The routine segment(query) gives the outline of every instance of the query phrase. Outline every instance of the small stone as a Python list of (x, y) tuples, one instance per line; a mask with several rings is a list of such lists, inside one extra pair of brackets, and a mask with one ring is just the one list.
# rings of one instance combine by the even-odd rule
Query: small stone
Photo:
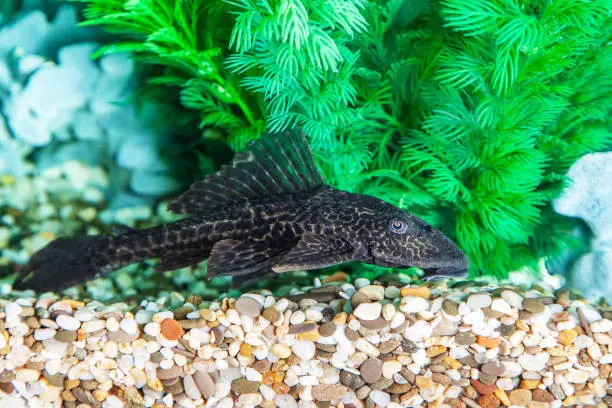
[(346, 370), (341, 370), (339, 375), (341, 384), (346, 386), (351, 389), (355, 390), (363, 386), (365, 383), (359, 375)]
[(311, 341), (301, 340), (297, 340), (291, 348), (294, 354), (298, 357), (303, 360), (310, 360), (314, 357), (316, 350), (314, 343)]
[(527, 310), (529, 312), (536, 314), (543, 313), (545, 309), (545, 306), (540, 300), (532, 298), (528, 298), (523, 301), (523, 309)]
[(74, 342), (77, 338), (77, 332), (75, 331), (66, 330), (60, 329), (60, 331), (59, 329), (53, 338), (59, 342), (66, 343), (70, 343)]
[(56, 319), (56, 322), (60, 328), (65, 329), (63, 330), (75, 331), (81, 326), (81, 322), (77, 319), (72, 316), (63, 314), (59, 314)]
[(138, 325), (134, 319), (131, 319), (125, 318), (121, 320), (120, 324), (120, 328), (125, 332), (128, 334), (133, 334), (138, 333)]
[(180, 323), (176, 320), (171, 318), (167, 318), (162, 321), (160, 326), (162, 335), (169, 340), (177, 340), (181, 338), (184, 334), (184, 330)]
[(186, 375), (183, 380), (183, 382), (185, 393), (188, 397), (195, 400), (199, 399), (202, 395), (198, 387), (197, 386), (193, 376), (189, 375)]
[(555, 397), (549, 392), (545, 390), (539, 388), (532, 391), (532, 398), (534, 401), (541, 402), (549, 403), (554, 401)]
[(335, 323), (331, 322), (329, 322), (324, 324), (319, 327), (319, 334), (323, 337), (329, 337), (333, 335), (336, 331), (336, 327)]
[(280, 314), (279, 310), (274, 307), (269, 307), (264, 310), (262, 316), (267, 320), (271, 322), (275, 322), (279, 320), (281, 314)]
[(108, 340), (118, 343), (128, 343), (134, 341), (139, 337), (139, 333), (137, 332), (133, 334), (129, 334), (125, 332), (122, 330), (118, 330), (113, 332), (108, 332), (107, 336)]
[(200, 370), (196, 370), (193, 377), (196, 385), (200, 392), (204, 398), (209, 398), (214, 395), (215, 389), (215, 385), (210, 375), (205, 372)]
[(524, 370), (536, 372), (545, 369), (547, 364), (550, 357), (548, 353), (539, 353), (535, 355), (523, 354), (518, 357), (517, 361), (521, 366)]
[(362, 303), (353, 311), (354, 315), (361, 320), (374, 320), (381, 316), (380, 315), (382, 310), (382, 305), (379, 303)]
[(564, 330), (561, 332), (559, 334), (557, 341), (565, 346), (572, 344), (575, 339), (576, 339), (577, 335), (576, 331), (572, 329), (567, 329), (569, 330)]
[(252, 317), (256, 317), (261, 314), (262, 306), (258, 301), (250, 297), (243, 296), (236, 300), (234, 306), (236, 310), (237, 310), (239, 314)]
[(333, 282), (346, 282), (350, 276), (346, 273), (341, 271), (338, 271), (331, 275), (324, 278), (322, 282), (324, 283)]
[(511, 315), (512, 313), (512, 307), (502, 298), (496, 298), (498, 299), (494, 299), (491, 305), (491, 310), (507, 315)]
[(410, 314), (419, 313), (425, 311), (429, 308), (429, 302), (425, 299), (420, 297), (410, 296), (406, 296), (401, 299), (400, 304), (400, 310), (406, 314)]
[(272, 346), (272, 353), (276, 356), (281, 359), (285, 359), (289, 357), (290, 356), (292, 352), (290, 347), (284, 344), (278, 343), (277, 343)]
[(401, 342), (400, 340), (393, 338), (381, 343), (378, 347), (378, 348), (381, 354), (386, 354), (390, 353), (396, 349), (397, 349)]
[(235, 393), (239, 395), (244, 394), (257, 393), (259, 386), (258, 382), (250, 381), (243, 377), (241, 377), (232, 381), (231, 386), (231, 390)]
[(349, 390), (346, 386), (338, 384), (326, 384), (324, 385), (316, 385), (312, 387), (312, 399), (315, 401), (330, 401), (341, 400), (344, 396)]
[(497, 396), (493, 394), (488, 394), (490, 395), (484, 395), (480, 396), (477, 400), (478, 404), (483, 408), (495, 408), (499, 407), (500, 403), (500, 401), (497, 397)]
[(382, 363), (380, 359), (374, 358), (368, 358), (363, 362), (359, 368), (361, 377), (365, 382), (369, 384), (374, 383), (380, 379), (382, 375)]
[(492, 394), (495, 391), (496, 387), (493, 383), (488, 385), (481, 382), (477, 380), (472, 379), (471, 378), (470, 383), (472, 386), (479, 394), (486, 395)]
[(481, 368), (481, 371), (492, 376), (498, 377), (503, 375), (505, 371), (505, 368), (503, 364), (498, 361), (495, 361), (484, 364)]
[(522, 406), (527, 406), (532, 400), (532, 395), (531, 391), (524, 389), (515, 389), (510, 392), (509, 398), (513, 405)]
[(351, 297), (350, 301), (353, 308), (354, 309), (356, 309), (359, 305), (370, 302), (370, 300), (367, 295), (360, 291), (356, 291)]
[(370, 301), (376, 302), (384, 299), (384, 287), (379, 285), (369, 285), (362, 287), (359, 291), (366, 295)]
[(387, 360), (389, 361), (385, 361), (382, 365), (382, 371), (383, 377), (390, 379), (393, 379), (393, 375), (398, 372), (402, 369), (402, 365), (399, 361), (395, 360)]
[(403, 287), (400, 291), (400, 295), (403, 297), (409, 296), (420, 297), (425, 299), (429, 299), (431, 295), (431, 291), (428, 287), (424, 286), (419, 286), (417, 287)]
[(445, 300), (443, 303), (442, 307), (445, 313), (446, 313), (451, 316), (456, 316), (458, 315), (458, 311), (459, 305), (455, 302), (451, 300)]
[(383, 407), (387, 407), (389, 405), (390, 401), (390, 396), (388, 393), (378, 390), (374, 390), (370, 393), (369, 397), (372, 401), (373, 402), (379, 406)]
[(472, 334), (468, 332), (459, 332), (455, 337), (455, 342), (459, 345), (465, 346), (469, 346), (475, 343), (476, 341), (476, 337)]
[(479, 293), (470, 295), (467, 299), (467, 304), (472, 310), (476, 310), (491, 306), (492, 302), (492, 299), (490, 295), (486, 293)]

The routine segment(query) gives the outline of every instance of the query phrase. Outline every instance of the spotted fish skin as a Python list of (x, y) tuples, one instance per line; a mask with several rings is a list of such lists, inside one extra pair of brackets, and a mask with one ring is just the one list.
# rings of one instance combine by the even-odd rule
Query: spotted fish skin
[(17, 289), (56, 290), (84, 282), (130, 264), (159, 257), (158, 270), (165, 271), (193, 265), (208, 259), (208, 277), (231, 275), (236, 286), (240, 286), (282, 272), (313, 269), (354, 261), (401, 268), (415, 266), (423, 268), (428, 275), (464, 276), (469, 266), (467, 258), (453, 242), (419, 218), (375, 197), (341, 191), (326, 185), (315, 166), (305, 138), (298, 128), (282, 133), (265, 135), (218, 172), (197, 183), (170, 204), (169, 209), (187, 217), (173, 223), (141, 230), (127, 228), (114, 235), (60, 238), (36, 253), (24, 268), (15, 285)]

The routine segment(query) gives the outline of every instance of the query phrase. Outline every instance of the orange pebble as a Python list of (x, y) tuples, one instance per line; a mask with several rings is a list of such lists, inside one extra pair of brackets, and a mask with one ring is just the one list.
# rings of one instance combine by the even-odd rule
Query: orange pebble
[(477, 343), (482, 346), (490, 349), (498, 347), (501, 341), (499, 338), (494, 338), (483, 336), (478, 336), (477, 339)]
[(184, 331), (180, 324), (177, 320), (170, 318), (165, 318), (161, 323), (161, 331), (165, 338), (169, 340), (177, 340), (181, 338), (184, 332)]

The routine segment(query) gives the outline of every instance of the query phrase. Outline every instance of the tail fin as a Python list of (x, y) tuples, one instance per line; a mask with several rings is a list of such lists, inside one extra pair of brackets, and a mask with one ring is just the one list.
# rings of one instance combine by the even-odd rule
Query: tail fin
[(114, 269), (105, 259), (104, 250), (107, 246), (108, 237), (102, 236), (83, 236), (85, 237), (60, 238), (50, 243), (32, 256), (28, 264), (24, 266), (13, 286), (17, 290), (54, 291), (78, 284), (110, 272)]

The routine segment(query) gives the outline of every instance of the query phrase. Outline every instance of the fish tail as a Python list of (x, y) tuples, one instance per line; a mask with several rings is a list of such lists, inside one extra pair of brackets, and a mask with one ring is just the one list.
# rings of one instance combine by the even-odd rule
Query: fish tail
[(29, 262), (22, 268), (17, 279), (13, 285), (14, 289), (21, 290), (32, 289), (38, 291), (46, 291), (59, 290), (103, 275), (115, 269), (114, 265), (109, 261), (108, 252), (111, 237), (101, 236), (88, 236), (56, 239), (33, 255)]

